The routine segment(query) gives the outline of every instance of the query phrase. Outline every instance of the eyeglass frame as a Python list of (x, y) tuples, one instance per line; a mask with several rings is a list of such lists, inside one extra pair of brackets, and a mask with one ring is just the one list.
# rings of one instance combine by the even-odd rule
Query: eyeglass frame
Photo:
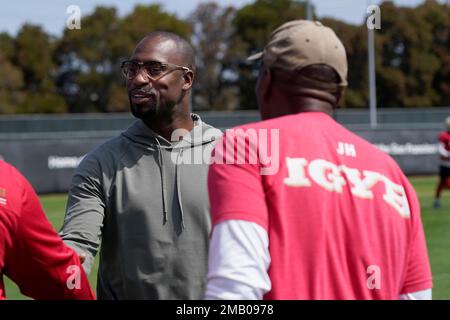
[[(141, 71), (143, 69), (144, 69), (144, 73), (147, 78), (153, 80), (151, 81), (156, 81), (160, 79), (169, 73), (176, 70), (182, 70), (186, 73), (187, 72), (193, 72), (193, 70), (185, 66), (181, 66), (176, 64), (165, 62), (161, 62), (156, 60), (148, 61), (142, 62), (144, 61), (139, 61), (131, 59), (129, 59), (121, 62), (121, 66), (122, 74), (127, 80), (131, 80), (137, 77)], [(163, 67), (171, 67), (174, 69), (168, 69), (160, 75), (155, 78), (150, 75), (145, 68), (146, 64), (147, 65), (151, 63), (158, 63)], [(127, 63), (135, 63), (138, 65), (139, 69), (134, 77), (130, 77), (126, 74), (124, 72), (124, 65)]]

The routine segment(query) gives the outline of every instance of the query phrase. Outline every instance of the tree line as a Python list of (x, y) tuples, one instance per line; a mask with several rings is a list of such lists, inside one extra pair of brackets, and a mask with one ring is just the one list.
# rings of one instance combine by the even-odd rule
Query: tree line
[[(165, 11), (161, 5), (137, 5), (132, 12), (121, 18), (114, 7), (99, 6), (90, 14), (82, 17), (80, 30), (66, 30), (60, 37), (51, 36), (38, 25), (24, 24), (15, 36), (0, 32), (0, 114), (27, 113), (46, 113), (115, 112), (128, 111), (129, 106), (124, 83), (120, 70), (120, 62), (130, 56), (137, 42), (146, 34), (154, 30), (172, 31), (190, 40), (197, 53), (197, 69), (193, 100), (193, 110), (214, 110), (257, 109), (254, 90), (258, 69), (246, 62), (246, 57), (262, 49), (272, 30), (288, 20), (306, 18), (305, 3), (292, 0), (257, 0), (240, 8), (221, 5), (217, 2), (200, 3), (187, 18), (183, 19)], [(448, 4), (428, 0), (414, 8), (397, 6), (392, 2), (386, 1), (381, 4), (381, 29), (375, 31), (377, 96), (379, 108), (446, 106), (450, 105), (450, 8)], [(348, 85), (346, 96), (340, 104), (344, 108), (366, 108), (368, 104), (367, 30), (363, 15), (359, 26), (328, 18), (320, 19), (324, 24), (333, 28), (345, 45), (349, 62)]]

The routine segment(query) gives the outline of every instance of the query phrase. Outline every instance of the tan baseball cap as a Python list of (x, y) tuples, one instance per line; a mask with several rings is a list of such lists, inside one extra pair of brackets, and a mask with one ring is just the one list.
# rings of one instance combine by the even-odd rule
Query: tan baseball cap
[(345, 48), (342, 43), (331, 28), (324, 26), (320, 21), (296, 20), (284, 24), (272, 32), (270, 40), (263, 51), (249, 57), (248, 60), (255, 60), (262, 59), (264, 63), (267, 67), (274, 67), (288, 71), (298, 71), (307, 66), (314, 64), (324, 64), (330, 66), (337, 72), (341, 79), (340, 86), (347, 86), (347, 72), (348, 68)]

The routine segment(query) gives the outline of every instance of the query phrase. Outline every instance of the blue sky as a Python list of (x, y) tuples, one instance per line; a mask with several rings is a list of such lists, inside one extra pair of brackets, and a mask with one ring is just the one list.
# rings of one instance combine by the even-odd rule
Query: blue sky
[[(0, 10), (0, 32), (6, 31), (13, 35), (17, 33), (21, 25), (27, 22), (42, 25), (46, 31), (57, 36), (61, 34), (65, 25), (66, 19), (70, 16), (66, 12), (67, 7), (71, 5), (79, 5), (82, 15), (92, 12), (96, 5), (116, 6), (120, 15), (125, 15), (131, 11), (136, 4), (164, 3), (163, 6), (167, 11), (174, 13), (181, 17), (185, 17), (194, 10), (198, 3), (206, 1), (202, 0), (167, 0), (163, 1), (149, 0), (37, 0), (7, 0), (2, 2)], [(376, 4), (382, 2), (379, 0), (310, 0), (316, 7), (316, 11), (319, 17), (329, 16), (337, 18), (351, 23), (358, 24), (362, 22), (367, 7), (370, 2)], [(237, 8), (249, 3), (253, 3), (253, 0), (221, 0), (217, 2), (223, 5), (232, 5)], [(396, 5), (408, 6), (414, 6), (424, 1), (422, 0), (395, 0)]]

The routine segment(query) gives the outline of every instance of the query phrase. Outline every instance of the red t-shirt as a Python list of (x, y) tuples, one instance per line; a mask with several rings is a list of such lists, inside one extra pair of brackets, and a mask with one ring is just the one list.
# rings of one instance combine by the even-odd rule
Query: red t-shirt
[(3, 282), (3, 275), (7, 276), (17, 284), (23, 294), (36, 299), (95, 299), (94, 295), (76, 252), (64, 244), (47, 219), (42, 209), (38, 198), (28, 181), (12, 166), (0, 160), (0, 300), (6, 298)]
[[(440, 133), (438, 138), (440, 143), (442, 144), (447, 152), (450, 152), (450, 133), (449, 133), (445, 131), (440, 132)], [(441, 156), (441, 160), (445, 161), (450, 163), (450, 158)]]
[(444, 144), (447, 151), (450, 151), (450, 133), (445, 131), (441, 131), (439, 135), (439, 141), (443, 143)]
[[(236, 219), (256, 222), (268, 232), (271, 263), (268, 271), (272, 285), (272, 290), (265, 295), (264, 299), (398, 299), (400, 294), (421, 291), (432, 287), (431, 274), (417, 196), (412, 187), (396, 163), (386, 154), (341, 126), (326, 114), (313, 112), (287, 116), (243, 126), (226, 133), (224, 138), (216, 145), (208, 178), (213, 226), (223, 221)], [(244, 156), (238, 141), (247, 136)], [(225, 150), (234, 150), (234, 156), (227, 152), (228, 164), (224, 156)]]

